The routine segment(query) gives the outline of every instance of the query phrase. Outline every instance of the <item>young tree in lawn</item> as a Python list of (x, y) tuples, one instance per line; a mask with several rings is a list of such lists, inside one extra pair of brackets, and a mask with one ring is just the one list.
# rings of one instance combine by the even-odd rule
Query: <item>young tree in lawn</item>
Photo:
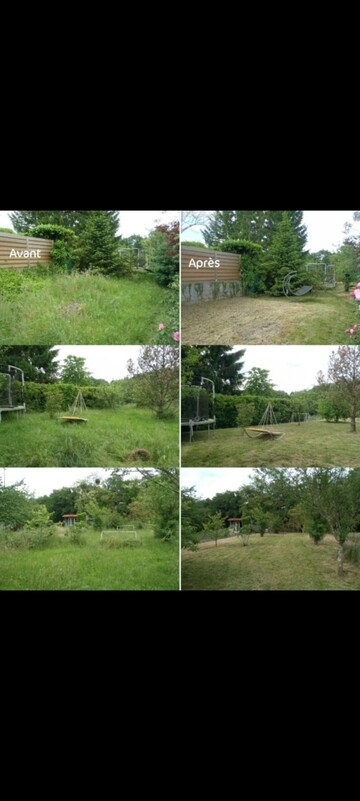
[(24, 371), (25, 380), (40, 383), (51, 383), (57, 380), (58, 368), (59, 364), (56, 358), (59, 351), (51, 346), (30, 345), (32, 346), (0, 346), (0, 372), (7, 372), (7, 365), (12, 365), (21, 369)]
[(215, 545), (217, 548), (217, 542), (219, 538), (224, 535), (225, 530), (224, 525), (225, 520), (219, 511), (214, 514), (209, 516), (209, 517), (203, 526), (204, 534), (209, 536), (215, 541)]
[[(352, 346), (340, 346), (337, 351), (332, 353), (330, 357), (328, 369), (328, 381), (334, 385), (337, 395), (349, 402), (350, 406), (350, 432), (356, 432), (356, 419), (360, 406), (360, 345), (354, 345)], [(319, 372), (318, 377), (318, 382), (322, 385), (325, 381), (323, 374)]]
[(134, 392), (137, 402), (154, 410), (158, 417), (162, 417), (171, 410), (178, 398), (179, 386), (179, 349), (174, 346), (142, 346), (136, 366), (130, 358), (127, 364), (129, 375), (137, 378)]
[(268, 379), (270, 371), (262, 368), (257, 368), (255, 367), (250, 370), (246, 378), (243, 392), (245, 393), (253, 395), (264, 395), (268, 396), (274, 394), (274, 383)]
[(320, 468), (311, 471), (307, 469), (302, 471), (302, 486), (303, 492), (302, 501), (307, 510), (307, 524), (311, 536), (318, 531), (322, 534), (321, 521), (325, 522), (329, 533), (333, 535), (339, 544), (338, 557), (338, 576), (343, 576), (344, 545), (358, 518), (358, 477), (355, 471), (351, 472), (343, 468)]
[(77, 386), (84, 386), (92, 382), (92, 375), (85, 367), (86, 359), (74, 355), (70, 355), (65, 358), (60, 374), (61, 381), (64, 383), (71, 383)]

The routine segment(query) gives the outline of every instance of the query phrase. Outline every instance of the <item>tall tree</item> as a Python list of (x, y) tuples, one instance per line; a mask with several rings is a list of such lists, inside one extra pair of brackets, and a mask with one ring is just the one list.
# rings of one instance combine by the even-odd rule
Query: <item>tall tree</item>
[(86, 362), (85, 358), (70, 355), (65, 358), (63, 366), (61, 369), (60, 376), (62, 382), (67, 383), (72, 383), (78, 386), (83, 386), (92, 382), (92, 375), (85, 367)]
[(0, 481), (0, 525), (7, 528), (14, 530), (21, 528), (31, 516), (32, 511), (35, 505), (35, 501), (29, 493), (24, 485), (24, 481), (20, 481), (11, 486), (5, 487)]
[[(347, 399), (350, 404), (350, 412), (351, 432), (356, 432), (356, 419), (357, 415), (360, 410), (360, 345), (354, 345), (352, 346), (340, 346), (337, 351), (332, 353), (329, 360), (328, 373), (328, 381), (335, 385), (338, 394)], [(325, 379), (322, 373), (319, 373), (318, 380), (319, 384), (324, 384)]]
[(183, 233), (191, 228), (196, 227), (200, 227), (206, 224), (208, 220), (209, 212), (207, 211), (181, 211), (181, 232)]
[[(203, 232), (204, 239), (208, 247), (219, 247), (224, 240), (231, 239), (245, 239), (261, 245), (266, 252), (270, 246), (282, 220), (284, 211), (272, 210), (257, 210), (249, 211), (241, 210), (239, 211), (216, 211), (210, 216), (209, 221)], [(305, 247), (307, 238), (306, 228), (303, 224), (303, 212), (299, 210), (286, 212), (291, 223), (293, 231), (297, 239), (300, 250)]]
[[(62, 211), (58, 210), (52, 211), (48, 210), (44, 211), (37, 211), (32, 210), (28, 211), (13, 211), (9, 216), (16, 232), (21, 233), (25, 233), (31, 230), (34, 226), (45, 224), (55, 224), (64, 226), (73, 230), (79, 234), (84, 228), (90, 215), (95, 212), (89, 211), (72, 211), (68, 210)], [(115, 237), (119, 224), (119, 211), (104, 211), (111, 225), (112, 231)]]
[(136, 377), (135, 392), (135, 398), (140, 405), (147, 406), (155, 411), (158, 417), (162, 417), (172, 409), (178, 398), (179, 388), (179, 348), (172, 346), (143, 346), (136, 365), (130, 358), (128, 362), (128, 371), (130, 376)]
[(30, 345), (32, 346), (0, 346), (0, 372), (6, 372), (9, 364), (22, 369), (24, 373), (25, 380), (32, 381), (39, 383), (51, 383), (57, 380), (58, 368), (59, 364), (56, 358), (59, 351), (51, 346)]
[(168, 224), (159, 224), (150, 233), (147, 242), (149, 265), (155, 276), (155, 279), (160, 285), (169, 286), (179, 272), (179, 221), (176, 220)]
[(257, 368), (255, 367), (250, 370), (246, 378), (244, 388), (245, 393), (256, 395), (272, 395), (274, 391), (274, 384), (268, 377), (270, 371), (262, 368)]
[(244, 362), (241, 360), (246, 350), (242, 349), (234, 351), (230, 346), (183, 346), (182, 351), (182, 379), (183, 383), (191, 383), (198, 385), (203, 376), (215, 382), (215, 391), (224, 394), (233, 394), (239, 391), (242, 382), (244, 378), (243, 369)]
[(119, 268), (119, 263), (118, 242), (116, 236), (115, 222), (106, 211), (96, 211), (89, 213), (84, 226), (80, 233), (79, 246), (79, 265), (80, 269), (94, 268), (105, 274), (109, 274), (116, 273)]
[(38, 499), (38, 504), (45, 504), (48, 511), (52, 516), (54, 522), (62, 522), (63, 518), (62, 517), (63, 514), (71, 514), (75, 512), (76, 508), (76, 491), (74, 487), (65, 487), (61, 489), (54, 490), (47, 496)]
[(286, 275), (291, 272), (296, 272), (298, 276), (293, 279), (292, 286), (295, 288), (300, 285), (305, 280), (302, 269), (303, 265), (303, 256), (299, 240), (294, 231), (293, 225), (287, 212), (283, 212), (281, 220), (274, 235), (267, 254), (266, 261), (267, 275), (266, 282), (267, 288), (271, 294), (276, 296), (283, 294), (283, 282)]

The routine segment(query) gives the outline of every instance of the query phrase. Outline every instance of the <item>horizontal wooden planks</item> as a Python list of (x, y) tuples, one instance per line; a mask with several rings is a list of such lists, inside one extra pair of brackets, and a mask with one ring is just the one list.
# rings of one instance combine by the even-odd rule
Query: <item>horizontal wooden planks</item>
[(182, 283), (201, 283), (211, 281), (231, 282), (240, 280), (240, 255), (212, 250), (208, 250), (187, 246), (181, 246), (181, 277)]
[[(11, 235), (4, 233), (0, 233), (0, 268), (9, 267), (16, 269), (29, 266), (33, 266), (40, 263), (50, 263), (51, 259), (51, 253), (54, 242), (50, 240), (26, 236)], [(24, 257), (24, 251), (30, 254)]]

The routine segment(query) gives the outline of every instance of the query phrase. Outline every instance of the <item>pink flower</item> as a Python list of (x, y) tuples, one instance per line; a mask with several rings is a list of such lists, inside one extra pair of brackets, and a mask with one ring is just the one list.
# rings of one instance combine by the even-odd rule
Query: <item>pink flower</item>
[(350, 291), (349, 294), (350, 297), (355, 297), (355, 293), (354, 291)]
[(172, 333), (172, 337), (175, 341), (179, 341), (180, 339), (180, 333), (178, 332), (174, 332)]
[(158, 329), (159, 331), (164, 329), (165, 328), (164, 324), (160, 323), (158, 327)]

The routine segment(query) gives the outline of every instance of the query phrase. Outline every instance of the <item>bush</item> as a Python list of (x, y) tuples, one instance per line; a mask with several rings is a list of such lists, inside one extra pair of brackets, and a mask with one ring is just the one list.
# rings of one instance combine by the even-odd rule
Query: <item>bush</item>
[(86, 544), (86, 540), (81, 531), (77, 530), (77, 524), (71, 528), (70, 532), (67, 535), (67, 541), (71, 544), (78, 546), (83, 546)]
[(0, 269), (0, 296), (6, 300), (12, 300), (20, 294), (23, 284), (23, 273), (13, 269)]
[(46, 528), (33, 530), (23, 530), (11, 533), (7, 533), (1, 542), (1, 548), (8, 550), (37, 550), (42, 549), (48, 546), (51, 539), (52, 531)]
[(215, 396), (215, 404), (216, 426), (218, 428), (230, 428), (237, 427), (238, 423), (237, 405), (234, 397), (217, 394)]
[(54, 224), (43, 224), (36, 226), (27, 232), (27, 236), (31, 237), (48, 239), (55, 241), (62, 241), (69, 244), (74, 243), (76, 236), (74, 231), (63, 226)]
[(111, 536), (100, 541), (100, 545), (104, 548), (108, 549), (117, 548), (137, 548), (142, 546), (141, 540), (137, 539), (123, 539), (117, 536)]
[(307, 532), (315, 544), (318, 544), (325, 536), (327, 532), (327, 528), (325, 524), (322, 520), (318, 519), (313, 519), (307, 526)]
[(195, 241), (183, 241), (182, 239), (181, 243), (181, 247), (182, 246), (194, 247), (204, 249), (208, 249), (206, 245), (204, 243)]
[(262, 247), (258, 244), (242, 239), (232, 240), (226, 240), (219, 246), (223, 252), (236, 253), (241, 255), (240, 271), (243, 289), (246, 293), (253, 294), (257, 294), (264, 291), (266, 286), (261, 268), (262, 258)]

